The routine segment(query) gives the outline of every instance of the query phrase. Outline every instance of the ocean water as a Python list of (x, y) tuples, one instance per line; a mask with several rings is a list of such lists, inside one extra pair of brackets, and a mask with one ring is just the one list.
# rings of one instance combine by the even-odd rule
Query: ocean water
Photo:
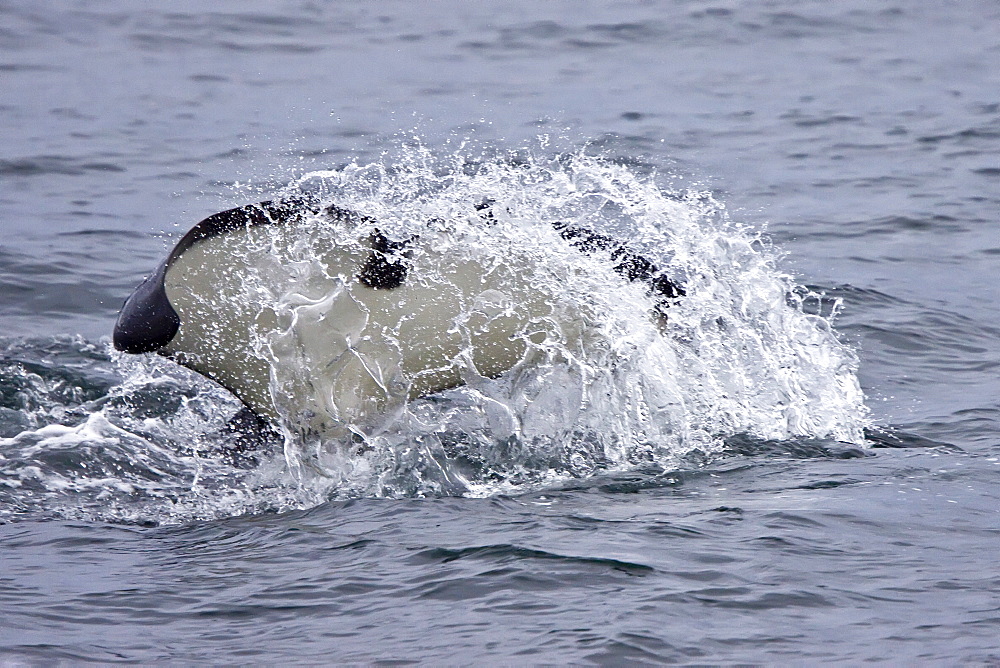
[[(156, 7), (118, 2), (0, 2), (0, 660), (6, 663), (127, 662), (437, 664), (1000, 663), (1000, 378), (1000, 30), (995, 2), (798, 1), (463, 3), (175, 2)], [(113, 353), (109, 338), (119, 306), (187, 229), (211, 213), (304, 188), (398, 226), (446, 216), (475, 238), (469, 253), (506, 259), (520, 252), (563, 304), (597, 314), (599, 345), (582, 353), (558, 344), (537, 352), (529, 369), (409, 403), (382, 428), (358, 441), (307, 438), (293, 420), (240, 455), (224, 426), (241, 406), (227, 391), (160, 358)], [(647, 316), (648, 297), (593, 258), (561, 248), (549, 223), (568, 220), (614, 235), (650, 257), (688, 289), (657, 329)], [(468, 211), (486, 198), (503, 204), (495, 230), (477, 237)], [(294, 383), (312, 371), (299, 360), (278, 355), (274, 378)]]

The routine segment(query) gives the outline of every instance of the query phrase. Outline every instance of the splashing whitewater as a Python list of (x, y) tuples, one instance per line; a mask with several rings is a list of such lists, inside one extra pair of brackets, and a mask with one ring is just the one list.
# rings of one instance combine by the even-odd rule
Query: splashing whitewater
[[(496, 379), (467, 374), (465, 386), (396, 404), (365, 429), (334, 437), (316, 432), (288, 398), (302, 382), (323, 383), (314, 365), (282, 342), (290, 330), (280, 328), (260, 339), (255, 349), (271, 370), (269, 389), (281, 411), (281, 437), (250, 464), (228, 458), (225, 423), (240, 406), (227, 392), (161, 359), (120, 356), (81, 341), (60, 344), (84, 374), (55, 389), (52, 378), (65, 373), (66, 365), (41, 363), (36, 343), (8, 342), (0, 379), (6, 420), (0, 446), (0, 507), (13, 516), (44, 506), (63, 516), (163, 522), (310, 506), (332, 498), (361, 496), (484, 495), (524, 491), (602, 472), (636, 468), (670, 470), (719, 454), (727, 437), (740, 433), (763, 439), (822, 438), (861, 444), (867, 415), (856, 374), (857, 358), (835, 335), (829, 318), (806, 312), (802, 302), (810, 296), (777, 268), (777, 254), (755, 231), (731, 221), (724, 207), (705, 192), (674, 192), (622, 166), (586, 156), (470, 163), (455, 155), (443, 162), (418, 149), (396, 164), (357, 165), (307, 174), (281, 190), (279, 196), (308, 196), (371, 217), (394, 239), (427, 233), (428, 221), (444, 221), (437, 248), (512, 266), (545, 294), (550, 306), (542, 336), (526, 340), (526, 352), (513, 369)], [(623, 280), (607, 256), (583, 254), (561, 239), (555, 225), (568, 224), (612, 236), (652, 261), (687, 291), (660, 319), (644, 286)], [(276, 294), (274, 307), (283, 322), (317, 325), (317, 315), (292, 295)], [(309, 242), (293, 248), (297, 272), (323, 271)], [(492, 221), (486, 226), (475, 205), (490, 201)], [(315, 219), (310, 235), (335, 234)], [(422, 279), (446, 284), (450, 277), (431, 273)], [(574, 335), (584, 320), (586, 334)]]

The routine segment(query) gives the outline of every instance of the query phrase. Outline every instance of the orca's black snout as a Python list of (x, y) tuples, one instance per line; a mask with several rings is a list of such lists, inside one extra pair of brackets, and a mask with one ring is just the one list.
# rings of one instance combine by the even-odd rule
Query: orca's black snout
[(170, 342), (180, 328), (180, 318), (169, 302), (164, 286), (166, 262), (154, 273), (144, 281), (125, 302), (119, 314), (113, 333), (114, 348), (122, 352), (137, 354), (155, 351)]

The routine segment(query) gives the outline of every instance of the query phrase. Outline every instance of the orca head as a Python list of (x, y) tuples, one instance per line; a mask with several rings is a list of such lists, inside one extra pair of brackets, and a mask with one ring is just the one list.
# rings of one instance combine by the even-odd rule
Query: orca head
[(170, 342), (180, 329), (180, 318), (168, 300), (164, 285), (164, 279), (167, 266), (166, 260), (160, 265), (155, 273), (145, 279), (126, 301), (121, 309), (113, 331), (113, 345), (117, 351), (136, 354), (156, 351)]
[[(116, 350), (134, 354), (153, 352), (165, 346), (176, 336), (181, 324), (180, 317), (170, 303), (165, 288), (166, 273), (175, 259), (200, 240), (252, 226), (285, 222), (298, 211), (315, 211), (315, 205), (303, 196), (280, 201), (268, 201), (242, 206), (212, 215), (193, 227), (178, 243), (153, 274), (145, 279), (125, 302), (119, 314), (113, 333), (113, 343)], [(347, 215), (331, 206), (331, 215)]]

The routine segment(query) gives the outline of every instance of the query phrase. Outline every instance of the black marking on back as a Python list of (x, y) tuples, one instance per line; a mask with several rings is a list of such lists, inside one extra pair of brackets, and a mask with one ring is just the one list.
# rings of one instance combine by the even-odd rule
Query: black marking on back
[(657, 297), (657, 310), (662, 314), (672, 301), (687, 294), (684, 288), (664, 275), (657, 266), (646, 258), (631, 251), (623, 244), (610, 237), (592, 232), (584, 228), (573, 227), (563, 223), (555, 223), (554, 228), (572, 245), (587, 255), (599, 251), (609, 253), (613, 262), (615, 271), (631, 282), (638, 280), (646, 284)]
[(371, 237), (371, 244), (372, 248), (364, 265), (357, 275), (359, 281), (370, 288), (385, 290), (397, 288), (405, 282), (408, 272), (405, 260), (406, 255), (404, 251), (412, 239), (400, 241), (389, 240), (381, 231), (376, 228)]
[[(686, 295), (684, 288), (664, 275), (658, 267), (646, 258), (631, 251), (623, 244), (610, 237), (593, 232), (587, 229), (557, 222), (552, 225), (566, 241), (585, 254), (589, 255), (595, 252), (607, 252), (615, 263), (614, 270), (630, 282), (638, 280), (646, 284), (657, 299), (656, 309), (662, 316), (673, 300)], [(493, 209), (495, 203), (493, 199), (487, 198), (473, 206), (481, 218), (488, 225), (497, 224)]]

